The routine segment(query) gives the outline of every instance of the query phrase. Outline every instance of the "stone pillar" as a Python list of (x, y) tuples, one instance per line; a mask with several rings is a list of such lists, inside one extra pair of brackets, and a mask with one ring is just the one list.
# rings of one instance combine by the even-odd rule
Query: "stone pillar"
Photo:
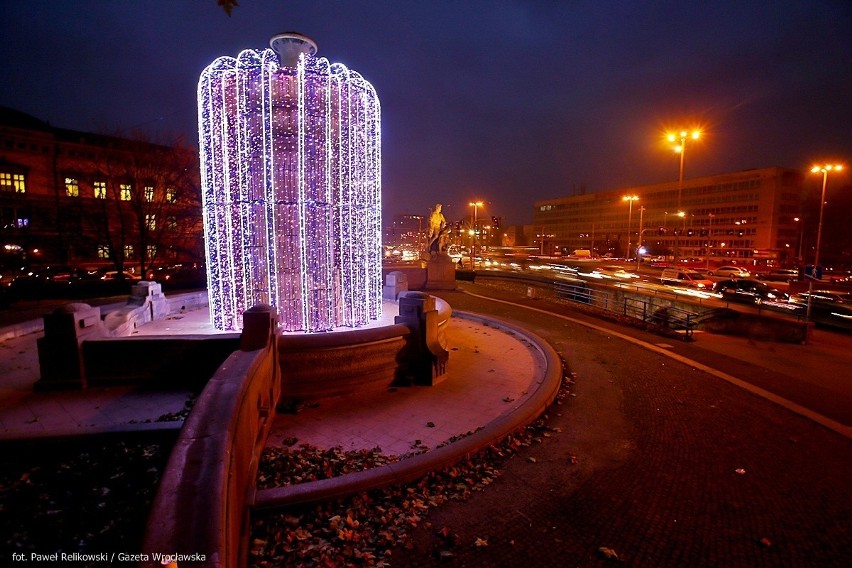
[(168, 302), (165, 296), (162, 292), (162, 284), (152, 281), (141, 281), (131, 286), (131, 293), (128, 301), (128, 305), (139, 306), (148, 306), (142, 323), (163, 319), (169, 314), (169, 307)]
[(384, 284), (382, 297), (387, 300), (396, 301), (400, 294), (409, 290), (407, 276), (404, 272), (398, 271), (392, 271), (386, 275), (385, 286)]
[(449, 255), (445, 253), (432, 254), (426, 264), (427, 272), (426, 289), (439, 290), (452, 290), (456, 288), (456, 283), (455, 264)]
[(399, 295), (399, 315), (395, 317), (395, 324), (406, 324), (412, 331), (412, 338), (404, 362), (405, 374), (409, 376), (416, 385), (430, 386), (438, 383), (446, 378), (446, 369), (449, 353), (440, 343), (438, 333), (439, 312), (436, 308), (436, 298), (423, 292), (405, 292)]
[(44, 316), (44, 336), (37, 340), (40, 370), (40, 378), (33, 387), (37, 390), (44, 390), (58, 388), (73, 388), (82, 389), (86, 387), (86, 379), (81, 345), (84, 340), (107, 336), (100, 318), (100, 309), (83, 303), (72, 303), (61, 307)]
[(243, 312), (243, 328), (240, 337), (240, 350), (245, 351), (252, 351), (261, 349), (267, 346), (273, 341), (277, 334), (277, 319), (275, 311), (271, 306), (263, 304), (258, 304)]

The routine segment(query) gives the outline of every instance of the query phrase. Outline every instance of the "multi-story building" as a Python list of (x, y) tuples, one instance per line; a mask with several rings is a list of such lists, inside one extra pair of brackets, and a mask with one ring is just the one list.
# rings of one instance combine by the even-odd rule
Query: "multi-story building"
[(783, 262), (801, 255), (801, 230), (799, 218), (801, 209), (804, 175), (798, 171), (774, 167), (684, 180), (638, 187), (538, 201), (534, 205), (534, 243), (546, 254), (568, 254), (577, 249), (588, 249), (599, 256), (633, 257), (640, 243), (646, 250), (646, 254), (725, 261), (734, 260)]
[(169, 146), (57, 128), (26, 114), (7, 108), (0, 108), (0, 253), (4, 267), (62, 265), (73, 268), (114, 267), (118, 270), (131, 269), (143, 271), (152, 267), (171, 264), (203, 262), (204, 254), (197, 158), (197, 150), (181, 146)]

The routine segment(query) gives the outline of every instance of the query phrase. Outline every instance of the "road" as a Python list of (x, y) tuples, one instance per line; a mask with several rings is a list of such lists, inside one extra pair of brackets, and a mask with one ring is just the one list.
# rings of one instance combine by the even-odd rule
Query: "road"
[[(852, 488), (847, 479), (852, 466), (852, 443), (850, 439), (701, 369), (663, 355), (623, 335), (661, 349), (700, 353), (701, 336), (692, 345), (620, 327), (610, 330), (599, 320), (579, 321), (583, 317), (565, 307), (522, 298), (503, 288), (464, 284), (465, 291), (534, 305), (535, 311), (462, 293), (441, 293), (455, 309), (478, 311), (517, 321), (549, 341), (564, 358), (575, 381), (568, 402), (547, 414), (554, 434), (510, 461), (496, 482), (466, 502), (445, 505), (430, 513), (427, 522), (412, 530), (413, 546), (392, 551), (394, 566), (603, 566), (614, 562), (603, 557), (609, 550), (629, 566), (848, 566), (852, 560), (852, 538), (848, 522), (852, 515)], [(759, 366), (705, 350), (726, 371), (739, 376)], [(812, 375), (832, 375), (829, 369), (818, 369)], [(448, 545), (446, 534), (456, 535), (455, 545)], [(840, 389), (848, 402), (849, 384)], [(804, 384), (790, 391), (809, 390)]]

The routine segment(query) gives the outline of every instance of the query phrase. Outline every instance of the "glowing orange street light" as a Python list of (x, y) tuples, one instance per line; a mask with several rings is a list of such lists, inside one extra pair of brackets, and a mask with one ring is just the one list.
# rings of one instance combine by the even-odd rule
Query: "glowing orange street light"
[(842, 171), (843, 165), (827, 164), (822, 166), (814, 165), (811, 170), (812, 173), (822, 173), (822, 186), (820, 204), (820, 209), (818, 226), (816, 246), (814, 258), (813, 272), (809, 280), (807, 305), (806, 310), (805, 321), (809, 322), (811, 318), (813, 289), (813, 280), (817, 278), (821, 243), (821, 236), (823, 224), (823, 218), (828, 171)]
[(629, 259), (631, 247), (631, 239), (632, 207), (633, 202), (638, 200), (639, 196), (633, 195), (631, 196), (623, 196), (621, 201), (627, 201), (629, 204), (629, 211), (627, 231), (628, 236), (626, 252), (625, 259)]
[(820, 204), (820, 210), (818, 226), (816, 246), (814, 262), (814, 270), (819, 264), (819, 260), (821, 241), (821, 236), (823, 224), (823, 215), (828, 172), (833, 171), (841, 171), (844, 167), (841, 165), (837, 165), (827, 164), (822, 166), (813, 166), (811, 170), (812, 173), (816, 173), (821, 172), (823, 177), (822, 184), (822, 188)]
[(473, 223), (473, 236), (471, 256), (471, 270), (475, 270), (475, 266), (474, 264), (476, 256), (476, 236), (477, 214), (478, 208), (484, 205), (482, 201), (476, 201), (474, 202), (470, 202), (468, 205), (474, 208)]
[(674, 151), (680, 154), (679, 176), (678, 195), (678, 210), (682, 205), (682, 196), (685, 152), (687, 139), (698, 140), (701, 135), (701, 130), (693, 129), (692, 131), (682, 130), (677, 133), (667, 133), (667, 139), (671, 142), (675, 142), (679, 140), (680, 144), (674, 147)]

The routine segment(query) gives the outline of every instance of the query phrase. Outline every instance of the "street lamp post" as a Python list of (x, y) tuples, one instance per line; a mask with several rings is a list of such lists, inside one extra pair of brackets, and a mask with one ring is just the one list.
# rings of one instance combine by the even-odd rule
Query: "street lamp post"
[(680, 153), (679, 166), (678, 201), (678, 209), (680, 209), (682, 205), (683, 177), (684, 173), (684, 166), (686, 146), (686, 140), (689, 138), (696, 140), (700, 138), (701, 132), (698, 130), (693, 130), (690, 132), (682, 129), (679, 133), (668, 133), (668, 140), (671, 142), (681, 141), (679, 145), (674, 147), (674, 151)]
[[(695, 140), (699, 139), (701, 134), (700, 130), (695, 129), (691, 131), (681, 130), (677, 133), (668, 133), (667, 137), (670, 142), (675, 142), (679, 140), (680, 144), (674, 147), (674, 151), (679, 153), (679, 168), (677, 209), (681, 210), (682, 206), (682, 201), (686, 142), (688, 138)], [(679, 255), (679, 248), (677, 245), (677, 238), (675, 249), (675, 263), (677, 263)]]
[(794, 221), (799, 224), (799, 230), (797, 252), (797, 266), (801, 266), (803, 258), (803, 254), (802, 250), (803, 246), (803, 228), (804, 226), (803, 219), (799, 217), (795, 217)]
[(678, 211), (677, 216), (681, 218), (683, 222), (682, 226), (682, 230), (676, 238), (676, 244), (675, 265), (679, 260), (679, 255), (680, 237), (682, 233), (685, 233), (686, 221), (686, 211)]
[(629, 255), (631, 248), (631, 236), (632, 212), (632, 203), (640, 198), (635, 195), (631, 196), (623, 196), (621, 201), (627, 201), (629, 204), (629, 211), (627, 231), (627, 245), (625, 259), (629, 259)]
[(844, 166), (828, 164), (822, 166), (814, 166), (811, 170), (812, 173), (822, 172), (822, 184), (818, 224), (813, 273), (809, 279), (809, 290), (806, 314), (806, 322), (810, 321), (811, 311), (811, 299), (813, 288), (813, 281), (816, 277), (818, 269), (821, 243), (821, 236), (823, 224), (823, 218), (828, 171), (841, 171)]
[(821, 241), (821, 236), (823, 225), (823, 218), (828, 171), (842, 171), (842, 165), (825, 165), (823, 166), (814, 166), (811, 170), (812, 173), (822, 172), (822, 185), (818, 226), (814, 263), (815, 270), (819, 264), (819, 260)]
[(642, 239), (643, 229), (643, 219), (645, 207), (640, 205), (640, 213), (639, 230), (637, 240), (637, 245), (636, 249), (637, 253), (637, 272), (640, 268), (641, 256)]
[(473, 235), (471, 255), (471, 270), (475, 270), (476, 246), (476, 241), (477, 219), (478, 208), (483, 206), (483, 203), (480, 201), (475, 201), (468, 204), (474, 208), (473, 221)]
[(712, 238), (712, 222), (714, 215), (713, 213), (708, 213), (709, 219), (707, 241), (705, 269), (705, 270), (709, 270), (711, 248)]

